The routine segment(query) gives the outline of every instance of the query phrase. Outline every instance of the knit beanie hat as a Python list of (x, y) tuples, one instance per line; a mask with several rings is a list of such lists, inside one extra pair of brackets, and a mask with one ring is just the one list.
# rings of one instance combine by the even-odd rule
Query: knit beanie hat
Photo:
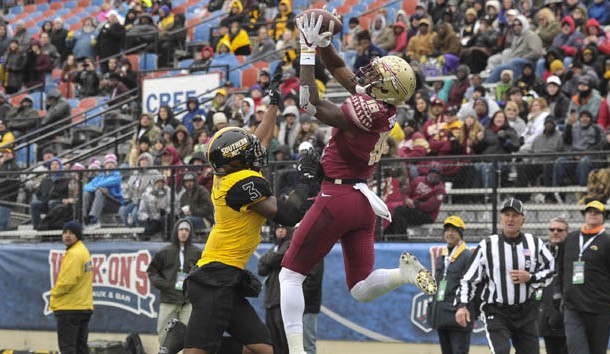
[(112, 163), (116, 165), (117, 163), (117, 158), (115, 154), (111, 153), (109, 153), (104, 157), (104, 161), (103, 162), (105, 166), (108, 163)]
[(76, 221), (70, 221), (65, 224), (64, 223), (63, 232), (68, 231), (68, 230), (75, 234), (78, 240), (82, 240), (82, 225)]
[(556, 71), (561, 69), (561, 70), (565, 69), (565, 68), (562, 61), (558, 59), (555, 59), (555, 60), (551, 62), (550, 66), (549, 66), (551, 73), (555, 73)]

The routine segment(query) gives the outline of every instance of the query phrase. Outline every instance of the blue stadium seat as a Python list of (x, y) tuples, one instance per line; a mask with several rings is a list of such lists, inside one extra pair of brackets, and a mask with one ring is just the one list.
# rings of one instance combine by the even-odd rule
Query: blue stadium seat
[(47, 3), (42, 3), (37, 5), (37, 11), (42, 12), (46, 11), (50, 9), (50, 5)]
[[(27, 152), (27, 147), (22, 148), (16, 151), (16, 157), (17, 163), (21, 166), (27, 166), (27, 159), (28, 161)], [(31, 143), (30, 146), (30, 152), (29, 161), (30, 165), (32, 165), (36, 163), (36, 156), (37, 144), (35, 143)]]
[(359, 3), (359, 4), (352, 6), (351, 12), (352, 11), (358, 13), (362, 13), (366, 11), (367, 7), (367, 5)]
[(14, 14), (10, 13), (5, 15), (4, 14), (4, 18), (7, 20), (12, 20), (17, 16)]
[(276, 71), (278, 66), (281, 62), (281, 60), (274, 60), (269, 63), (270, 70), (270, 74), (273, 76), (275, 72)]
[(26, 29), (27, 33), (31, 36), (38, 33), (40, 31), (40, 27), (31, 27)]
[(74, 25), (72, 24), (79, 23), (81, 20), (81, 18), (77, 16), (74, 16), (67, 19), (66, 18), (65, 24), (69, 26)]
[(90, 126), (103, 127), (103, 116), (102, 112), (104, 112), (106, 108), (102, 106), (98, 106), (90, 110), (85, 113), (85, 118), (87, 118), (95, 116), (95, 117), (85, 122), (85, 126)]
[(153, 70), (157, 69), (157, 56), (156, 54), (148, 53), (141, 53), (139, 57), (139, 70)]
[(104, 2), (104, 0), (92, 0), (91, 3), (92, 6), (97, 6), (97, 7), (101, 6)]
[(9, 13), (12, 14), (19, 14), (23, 12), (23, 6), (17, 5), (18, 6), (14, 6), (9, 9)]
[(194, 35), (194, 41), (200, 41), (209, 42), (210, 36), (210, 31), (211, 25), (207, 23), (205, 23), (200, 26), (195, 28)]
[(308, 0), (294, 0), (293, 4), (293, 8), (305, 8), (309, 7), (310, 3), (310, 1)]
[(79, 99), (75, 98), (71, 98), (66, 100), (69, 104), (71, 108), (77, 108), (79, 105)]
[(51, 81), (47, 80), (45, 86), (45, 94), (49, 94), (47, 93), (51, 91), (49, 90), (58, 89), (58, 85), (54, 83), (51, 82), (52, 80)]
[(194, 61), (194, 59), (182, 59), (184, 60), (180, 60), (179, 65), (180, 68), (188, 68)]
[(61, 9), (56, 12), (56, 16), (62, 16), (66, 15), (70, 13), (70, 9), (66, 8), (62, 8), (64, 9)]
[(68, 1), (64, 3), (64, 8), (72, 9), (77, 7), (77, 2), (75, 1)]

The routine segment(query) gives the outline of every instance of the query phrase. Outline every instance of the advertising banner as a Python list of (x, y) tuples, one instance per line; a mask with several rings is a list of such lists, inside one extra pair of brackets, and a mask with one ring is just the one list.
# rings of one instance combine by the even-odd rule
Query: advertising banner
[[(319, 317), (319, 338), (327, 340), (364, 340), (420, 342), (437, 342), (437, 335), (429, 326), (427, 320), (427, 306), (431, 298), (412, 285), (404, 286), (370, 303), (359, 303), (351, 297), (345, 281), (343, 258), (341, 248), (337, 244), (325, 259), (322, 311)], [(136, 242), (122, 243), (98, 242), (85, 242), (92, 256), (94, 276), (94, 313), (90, 325), (90, 332), (121, 332), (155, 333), (159, 304), (159, 292), (153, 288), (145, 272), (155, 254), (165, 243)], [(28, 330), (56, 330), (56, 321), (48, 308), (49, 292), (59, 273), (61, 260), (66, 250), (62, 243), (47, 244), (20, 244), (0, 246), (0, 293), (3, 299), (0, 303), (0, 328)], [(396, 268), (401, 252), (408, 251), (414, 253), (426, 267), (430, 267), (432, 258), (440, 252), (440, 244), (376, 244), (376, 255), (375, 268)], [(261, 244), (246, 267), (256, 275), (258, 258), (270, 248), (271, 244)], [(485, 344), (479, 323), (471, 341), (476, 344)], [(260, 315), (264, 316), (262, 295), (255, 299), (250, 299)]]
[[(199, 98), (200, 102), (207, 98), (213, 97), (215, 91), (220, 85), (221, 74), (217, 73), (211, 73), (207, 74), (196, 74), (158, 78), (151, 78), (143, 80), (142, 91), (142, 95), (143, 111), (156, 114), (160, 106), (166, 105), (172, 107), (185, 102), (190, 97), (195, 97), (207, 93), (206, 95)], [(184, 104), (176, 110), (183, 110), (186, 108)]]

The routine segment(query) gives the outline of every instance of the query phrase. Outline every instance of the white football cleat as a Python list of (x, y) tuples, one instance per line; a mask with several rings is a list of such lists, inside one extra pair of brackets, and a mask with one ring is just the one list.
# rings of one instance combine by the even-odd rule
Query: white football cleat
[(400, 257), (399, 266), (400, 271), (406, 283), (414, 284), (425, 293), (429, 295), (434, 295), (437, 291), (437, 284), (432, 273), (423, 266), (414, 255), (408, 252), (404, 252)]

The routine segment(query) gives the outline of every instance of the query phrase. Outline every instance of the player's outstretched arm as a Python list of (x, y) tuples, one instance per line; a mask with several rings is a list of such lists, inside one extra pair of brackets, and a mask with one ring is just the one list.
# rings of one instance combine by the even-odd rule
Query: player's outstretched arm
[(304, 16), (298, 17), (296, 21), (300, 34), (301, 53), (300, 62), (301, 67), (300, 74), (300, 98), (299, 106), (309, 114), (314, 116), (323, 123), (342, 129), (348, 129), (349, 125), (345, 119), (342, 112), (339, 107), (328, 101), (320, 99), (315, 79), (314, 70), (316, 51), (317, 46), (330, 46), (330, 32), (320, 34), (319, 32), (322, 22), (322, 16), (316, 18), (313, 13), (311, 16)]
[(332, 44), (328, 46), (320, 49), (320, 56), (325, 66), (336, 80), (347, 90), (352, 94), (356, 94), (356, 89), (355, 74), (348, 68), (346, 63), (337, 51)]
[(254, 134), (259, 140), (262, 146), (266, 148), (268, 147), (273, 136), (274, 131), (279, 108), (278, 107), (280, 99), (280, 94), (279, 87), (281, 83), (282, 74), (276, 74), (273, 79), (269, 91), (269, 103), (267, 111), (263, 119), (255, 131)]

